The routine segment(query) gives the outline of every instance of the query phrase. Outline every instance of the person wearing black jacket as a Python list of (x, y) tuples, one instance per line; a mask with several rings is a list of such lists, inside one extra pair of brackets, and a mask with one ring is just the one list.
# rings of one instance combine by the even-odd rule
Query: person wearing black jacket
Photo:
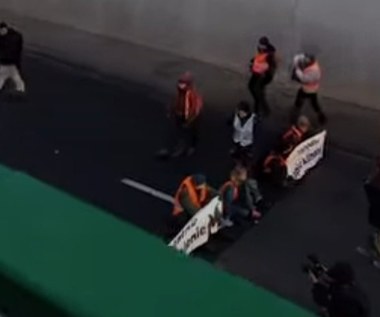
[(277, 49), (272, 45), (267, 37), (260, 37), (258, 45), (257, 52), (251, 61), (250, 67), (251, 73), (251, 78), (249, 82), (248, 87), (253, 97), (255, 105), (255, 113), (258, 114), (262, 113), (267, 115), (270, 113), (270, 109), (266, 99), (266, 88), (272, 81), (274, 77), (276, 70), (277, 66), (275, 54)]
[(355, 274), (350, 264), (346, 262), (337, 262), (324, 274), (318, 278), (313, 275), (313, 280), (314, 284), (313, 289), (313, 294), (314, 300), (321, 308), (322, 315), (328, 317), (370, 317), (370, 305), (368, 297), (358, 285), (355, 278)]
[(20, 74), (21, 63), (21, 59), (23, 47), (23, 38), (21, 34), (12, 28), (10, 28), (6, 23), (2, 22), (0, 24), (0, 89), (1, 91), (6, 81), (10, 80), (14, 83), (16, 91), (21, 92), (25, 92), (25, 84)]

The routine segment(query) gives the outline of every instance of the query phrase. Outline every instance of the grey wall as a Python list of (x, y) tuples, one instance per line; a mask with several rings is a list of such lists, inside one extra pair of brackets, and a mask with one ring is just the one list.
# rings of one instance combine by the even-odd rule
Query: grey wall
[(380, 108), (380, 66), (380, 21), (378, 17), (380, 10), (380, 1), (376, 0), (8, 0), (0, 2), (0, 8), (6, 8), (18, 14), (68, 25), (91, 32), (119, 38), (162, 49), (242, 71), (246, 71), (246, 65), (254, 47), (254, 40), (262, 34), (267, 34), (279, 48), (285, 71), (293, 53), (303, 49), (311, 50), (317, 53), (324, 68), (324, 93), (330, 96)]

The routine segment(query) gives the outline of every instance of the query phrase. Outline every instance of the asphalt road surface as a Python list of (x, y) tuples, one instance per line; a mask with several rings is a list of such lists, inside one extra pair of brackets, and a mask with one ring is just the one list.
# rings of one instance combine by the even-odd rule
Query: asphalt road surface
[[(228, 156), (230, 133), (225, 121), (232, 110), (214, 111), (214, 105), (207, 104), (201, 130), (202, 140), (195, 157), (166, 161), (155, 160), (154, 154), (164, 143), (167, 132), (167, 123), (164, 111), (166, 104), (162, 101), (170, 98), (151, 88), (124, 81), (109, 81), (82, 70), (51, 61), (28, 56), (24, 67), (29, 91), (25, 100), (2, 95), (0, 101), (0, 163), (23, 171), (95, 205), (102, 207), (119, 217), (133, 223), (158, 236), (163, 236), (166, 231), (166, 221), (171, 209), (168, 203), (121, 184), (123, 178), (129, 178), (169, 194), (173, 194), (180, 180), (189, 173), (201, 172), (207, 175), (211, 184), (217, 187), (226, 179), (232, 164)], [(309, 293), (309, 282), (300, 270), (305, 257), (310, 252), (318, 253), (324, 261), (331, 264), (336, 260), (348, 260), (355, 266), (361, 286), (371, 295), (374, 316), (380, 316), (380, 304), (376, 302), (380, 287), (380, 273), (354, 251), (357, 246), (364, 243), (369, 229), (366, 222), (366, 201), (361, 188), (362, 182), (370, 167), (369, 160), (330, 147), (324, 160), (300, 185), (282, 194), (268, 215), (257, 227), (240, 230), (235, 242), (214, 242), (215, 250), (204, 250), (199, 254), (224, 269), (247, 278), (264, 287), (309, 308), (314, 308)], [(281, 127), (279, 123), (280, 117), (275, 117), (261, 123), (258, 142), (260, 147), (267, 145)]]

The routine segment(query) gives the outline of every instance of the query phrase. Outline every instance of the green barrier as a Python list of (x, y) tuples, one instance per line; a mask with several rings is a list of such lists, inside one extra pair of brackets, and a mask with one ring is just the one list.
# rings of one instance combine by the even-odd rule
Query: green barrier
[(170, 249), (158, 239), (93, 207), (20, 173), (13, 173), (8, 170), (0, 168), (0, 304), (11, 312), (28, 316), (124, 317), (129, 316), (149, 317), (156, 316), (174, 317), (199, 316), (262, 316), (307, 317), (311, 314), (284, 300), (243, 280), (217, 270), (202, 261), (185, 257)]

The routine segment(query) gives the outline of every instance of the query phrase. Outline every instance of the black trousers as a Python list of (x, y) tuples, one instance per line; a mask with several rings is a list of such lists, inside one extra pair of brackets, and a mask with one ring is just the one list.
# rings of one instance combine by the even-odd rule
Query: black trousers
[(294, 112), (294, 119), (296, 120), (300, 114), (306, 100), (309, 100), (312, 107), (315, 112), (317, 113), (319, 122), (322, 124), (326, 123), (327, 118), (322, 109), (319, 103), (317, 93), (305, 93), (301, 87), (298, 91), (294, 107), (295, 107)]
[(176, 129), (177, 147), (182, 147), (185, 149), (191, 148), (195, 148), (197, 145), (199, 141), (199, 123), (200, 119), (198, 116), (197, 118), (193, 120), (190, 124), (184, 125), (183, 120), (180, 118), (176, 118), (176, 123), (175, 121)]
[(256, 114), (265, 113), (263, 114), (268, 114), (270, 113), (270, 109), (266, 98), (266, 88), (268, 84), (272, 81), (272, 77), (270, 76), (261, 75), (255, 74), (253, 73), (249, 82), (248, 87), (251, 93), (254, 100), (254, 110)]

